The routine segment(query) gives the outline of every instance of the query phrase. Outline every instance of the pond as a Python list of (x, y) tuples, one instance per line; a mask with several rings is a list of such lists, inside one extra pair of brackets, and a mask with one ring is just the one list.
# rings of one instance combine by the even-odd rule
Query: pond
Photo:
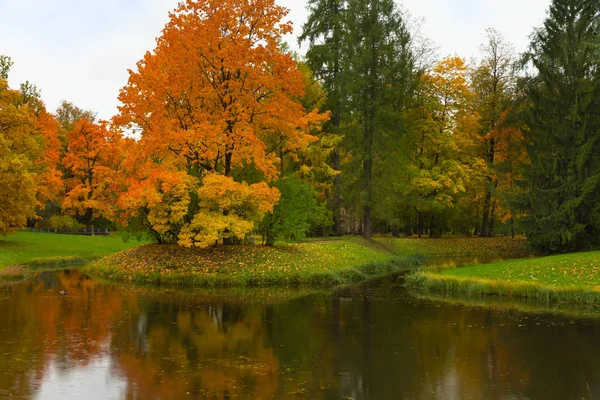
[(509, 307), (484, 307), (445, 303), (412, 295), (396, 282), (382, 282), (330, 291), (284, 289), (175, 291), (114, 286), (91, 279), (75, 269), (55, 272), (40, 272), (28, 281), (0, 286), (0, 398), (26, 399), (432, 399), (600, 399), (600, 313), (578, 317), (542, 312), (525, 312)]

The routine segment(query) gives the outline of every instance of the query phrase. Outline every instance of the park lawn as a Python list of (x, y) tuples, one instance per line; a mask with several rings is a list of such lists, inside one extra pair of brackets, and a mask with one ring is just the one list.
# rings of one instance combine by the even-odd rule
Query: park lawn
[(538, 258), (534, 258), (506, 261), (484, 265), (471, 266), (464, 268), (456, 268), (434, 272), (425, 270), (417, 272), (406, 278), (409, 284), (433, 291), (472, 295), (492, 295), (533, 298), (548, 301), (558, 301), (593, 304), (600, 304), (600, 251), (593, 252), (577, 253)]
[(415, 255), (399, 256), (389, 251), (378, 243), (352, 237), (342, 239), (314, 241), (292, 244), (282, 244), (272, 247), (258, 245), (236, 246), (225, 246), (205, 249), (185, 248), (174, 245), (145, 245), (107, 257), (92, 263), (85, 268), (86, 273), (109, 280), (172, 286), (216, 287), (223, 286), (265, 286), (332, 285), (357, 282), (372, 276), (402, 271), (417, 267), (423, 264), (425, 258)]
[(483, 261), (521, 257), (525, 257), (528, 253), (524, 248), (526, 241), (524, 238), (496, 237), (488, 238), (457, 236), (448, 236), (441, 238), (409, 238), (405, 239), (389, 238), (378, 238), (375, 240), (384, 245), (390, 247), (391, 251), (403, 254), (423, 254), (429, 257), (446, 258), (457, 257), (455, 258), (466, 257), (479, 258)]
[(37, 265), (44, 265), (79, 264), (100, 258), (140, 244), (140, 242), (132, 241), (125, 243), (120, 236), (93, 236), (67, 235), (47, 233), (36, 233), (25, 231), (20, 231), (6, 237), (0, 237), (0, 271), (10, 267)]

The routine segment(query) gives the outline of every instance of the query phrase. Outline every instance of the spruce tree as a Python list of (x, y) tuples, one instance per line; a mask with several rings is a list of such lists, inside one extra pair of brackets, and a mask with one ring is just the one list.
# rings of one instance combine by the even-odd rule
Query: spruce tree
[(347, 164), (345, 172), (349, 177), (347, 182), (359, 185), (349, 185), (351, 193), (358, 194), (356, 203), (362, 208), (363, 222), (363, 236), (368, 239), (372, 236), (373, 213), (375, 205), (374, 199), (379, 198), (378, 194), (388, 182), (386, 178), (390, 168), (394, 168), (394, 159), (388, 154), (403, 146), (399, 143), (405, 130), (402, 120), (402, 109), (410, 94), (414, 80), (413, 67), (414, 61), (410, 46), (411, 38), (402, 17), (393, 0), (349, 0), (348, 5), (347, 27), (348, 43), (344, 67), (345, 75), (351, 78), (347, 83), (349, 118), (355, 125), (346, 134), (345, 145), (351, 155), (352, 162)]
[[(308, 0), (309, 17), (303, 27), (303, 31), (299, 39), (300, 43), (309, 41), (309, 48), (306, 55), (307, 63), (328, 93), (325, 109), (331, 112), (330, 123), (325, 127), (325, 131), (336, 135), (340, 133), (340, 127), (343, 109), (344, 85), (342, 66), (344, 54), (345, 37), (347, 0)], [(341, 178), (339, 174), (334, 178), (332, 206), (334, 225), (334, 234), (342, 236), (341, 215)], [(340, 148), (335, 148), (331, 160), (333, 169), (339, 172), (341, 168), (340, 161)]]
[(526, 192), (522, 199), (528, 215), (523, 219), (523, 227), (531, 245), (541, 253), (564, 252), (599, 246), (600, 241), (600, 128), (600, 4), (597, 0), (554, 0), (550, 7), (548, 16), (543, 26), (534, 35), (529, 54), (529, 58), (538, 74), (529, 81), (528, 90), (530, 105), (526, 118), (528, 128), (525, 132), (531, 164), (526, 173)]

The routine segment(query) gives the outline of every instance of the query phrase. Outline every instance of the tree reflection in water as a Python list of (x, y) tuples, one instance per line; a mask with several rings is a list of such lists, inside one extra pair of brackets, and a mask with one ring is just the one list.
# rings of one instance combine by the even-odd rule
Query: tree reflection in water
[[(550, 315), (452, 305), (410, 297), (398, 286), (387, 284), (346, 289), (330, 294), (306, 295), (306, 291), (266, 292), (205, 291), (179, 292), (115, 287), (97, 282), (75, 271), (43, 272), (27, 282), (3, 286), (0, 292), (0, 380), (0, 397), (27, 398), (81, 398), (81, 393), (93, 388), (86, 398), (170, 399), (175, 398), (217, 399), (298, 399), (359, 399), (572, 398), (600, 397), (600, 367), (596, 361), (595, 352), (600, 323), (595, 318), (577, 319)], [(66, 288), (66, 297), (57, 293)]]

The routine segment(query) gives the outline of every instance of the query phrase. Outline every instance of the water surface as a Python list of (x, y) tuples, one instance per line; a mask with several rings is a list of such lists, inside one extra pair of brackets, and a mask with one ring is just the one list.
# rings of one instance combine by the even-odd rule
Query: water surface
[(76, 270), (40, 273), (28, 281), (0, 287), (0, 399), (415, 399), (600, 399), (600, 313), (588, 309), (585, 318), (539, 312), (523, 312), (514, 308), (469, 306), (423, 299), (406, 292), (400, 284), (384, 282), (335, 291), (311, 293), (307, 290), (174, 291), (120, 287), (90, 279)]

